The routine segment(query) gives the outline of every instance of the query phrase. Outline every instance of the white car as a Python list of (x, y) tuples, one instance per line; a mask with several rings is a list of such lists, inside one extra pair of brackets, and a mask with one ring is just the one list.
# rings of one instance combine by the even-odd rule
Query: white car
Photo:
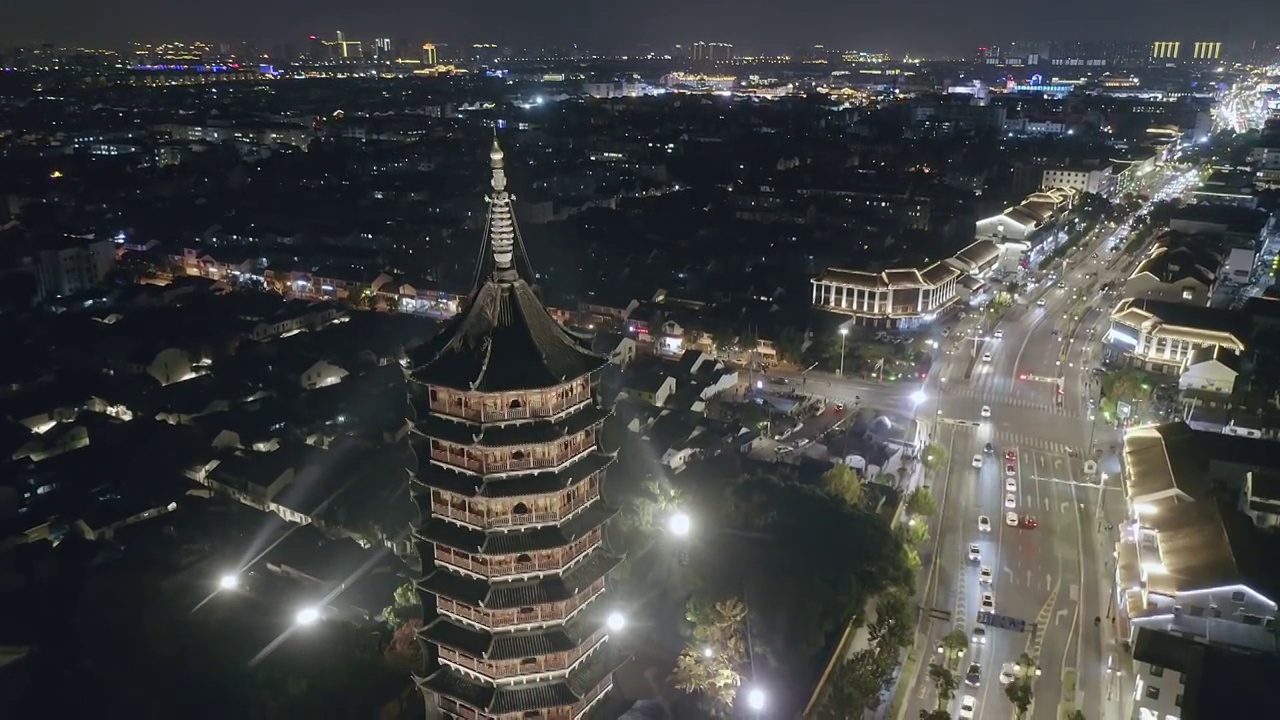
[(991, 585), (993, 581), (993, 572), (991, 567), (987, 566), (980, 567), (979, 579), (980, 583), (986, 585)]
[(968, 557), (970, 561), (977, 562), (981, 560), (981, 556), (979, 547), (975, 542), (968, 545)]
[(1015, 679), (1014, 664), (1013, 662), (1004, 662), (999, 675), (999, 681), (1001, 685), (1008, 685)]
[(973, 455), (972, 466), (976, 468), (981, 468), (983, 465), (983, 460), (981, 455)]
[(991, 408), (987, 405), (983, 405), (980, 410), (980, 414), (982, 418), (991, 418)]
[(990, 363), (992, 360), (992, 355), (989, 353), (984, 353), (982, 357), (982, 362), (986, 363)]
[(976, 645), (986, 645), (987, 637), (985, 627), (981, 625), (976, 625), (971, 632), (971, 644)]
[(1017, 485), (1016, 478), (1012, 476), (1007, 476), (1005, 483), (1005, 488), (1007, 493), (1017, 493)]
[(1003, 331), (999, 329), (998, 329), (994, 331), (994, 335), (993, 335), (995, 339), (1002, 339), (1003, 337)]
[(981, 532), (991, 532), (991, 521), (989, 516), (983, 515), (978, 517), (978, 527)]
[(967, 695), (962, 698), (960, 705), (959, 716), (960, 720), (971, 720), (975, 717), (976, 705), (976, 698), (971, 695)]
[(1017, 499), (1015, 494), (1010, 493), (1005, 495), (1005, 507), (1008, 509), (1013, 509), (1017, 507)]
[(1037, 300), (1036, 305), (1039, 307), (1045, 307), (1046, 305), (1046, 300), (1042, 298), (1041, 298)]
[(995, 612), (994, 599), (993, 593), (987, 592), (982, 594), (980, 607), (983, 611), (990, 612)]
[(1017, 513), (1011, 511), (1006, 513), (1005, 517), (1006, 525), (1013, 527), (1018, 526), (1019, 521), (1019, 517)]

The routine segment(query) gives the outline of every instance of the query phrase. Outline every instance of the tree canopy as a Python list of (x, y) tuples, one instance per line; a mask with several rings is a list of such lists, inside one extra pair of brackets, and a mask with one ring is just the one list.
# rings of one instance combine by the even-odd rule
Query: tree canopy
[(769, 568), (772, 580), (766, 590), (750, 597), (752, 609), (769, 622), (770, 647), (785, 655), (812, 661), (868, 598), (890, 588), (914, 589), (914, 575), (906, 565), (902, 541), (879, 514), (835, 500), (831, 495), (813, 486), (754, 476), (732, 486), (720, 505), (726, 525), (770, 535), (773, 551), (786, 561)]
[(821, 476), (821, 485), (824, 490), (842, 499), (850, 505), (857, 505), (862, 497), (862, 482), (855, 469), (845, 463), (836, 463)]
[(917, 487), (908, 494), (906, 500), (906, 509), (909, 514), (920, 516), (931, 516), (935, 514), (937, 510), (937, 503), (930, 490), (922, 487)]

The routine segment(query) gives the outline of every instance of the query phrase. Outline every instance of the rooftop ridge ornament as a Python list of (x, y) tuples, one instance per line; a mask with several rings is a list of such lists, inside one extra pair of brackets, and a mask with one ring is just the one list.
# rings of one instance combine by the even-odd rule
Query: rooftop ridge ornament
[(490, 153), (492, 173), (491, 183), (492, 192), (487, 198), (490, 208), (488, 234), (494, 261), (496, 278), (509, 281), (515, 279), (514, 256), (515, 231), (511, 205), (512, 198), (506, 189), (507, 181), (504, 168), (504, 154), (495, 136)]

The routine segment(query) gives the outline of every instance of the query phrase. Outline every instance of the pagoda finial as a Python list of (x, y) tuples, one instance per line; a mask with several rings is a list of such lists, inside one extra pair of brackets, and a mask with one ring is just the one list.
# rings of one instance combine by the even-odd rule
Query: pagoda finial
[(491, 187), (493, 191), (488, 199), (490, 204), (488, 235), (494, 258), (495, 270), (500, 273), (509, 274), (513, 269), (514, 242), (515, 238), (514, 220), (511, 207), (511, 198), (506, 189), (507, 182), (504, 169), (504, 154), (498, 142), (495, 129), (495, 136), (490, 154), (492, 172)]

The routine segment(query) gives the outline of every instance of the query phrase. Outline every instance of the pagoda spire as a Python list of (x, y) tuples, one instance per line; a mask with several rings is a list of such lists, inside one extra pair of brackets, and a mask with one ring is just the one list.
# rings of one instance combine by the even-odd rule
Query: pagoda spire
[(507, 183), (504, 167), (504, 154), (495, 136), (490, 153), (492, 174), (491, 183), (492, 193), (486, 197), (490, 206), (487, 233), (494, 263), (494, 273), (495, 279), (510, 281), (515, 279), (517, 274), (514, 263), (514, 249), (516, 234), (511, 204), (512, 198), (506, 189)]

